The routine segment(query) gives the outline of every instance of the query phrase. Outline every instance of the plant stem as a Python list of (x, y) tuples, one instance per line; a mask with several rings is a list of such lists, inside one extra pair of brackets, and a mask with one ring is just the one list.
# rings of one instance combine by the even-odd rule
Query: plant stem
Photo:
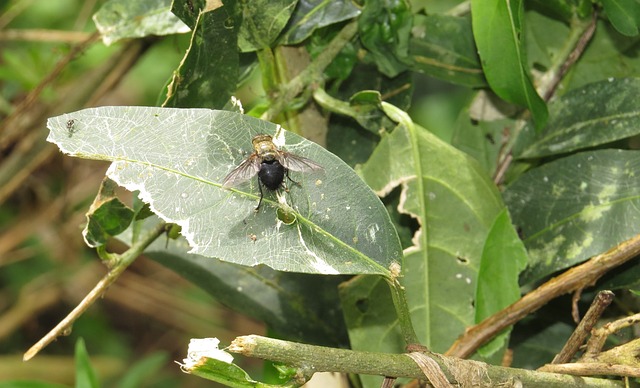
[(270, 107), (261, 117), (264, 120), (270, 121), (279, 114), (286, 109), (287, 105), (299, 95), (303, 92), (306, 87), (315, 83), (320, 83), (322, 80), (322, 75), (325, 69), (334, 59), (346, 44), (356, 35), (357, 29), (357, 21), (352, 21), (343, 27), (343, 28), (329, 44), (323, 52), (303, 71), (288, 83), (282, 86), (279, 93), (273, 101)]
[(109, 271), (73, 310), (48, 333), (29, 349), (23, 356), (23, 361), (27, 361), (32, 358), (41, 350), (58, 337), (66, 334), (70, 331), (73, 324), (93, 303), (105, 293), (109, 286), (113, 284), (130, 264), (158, 237), (165, 232), (165, 222), (160, 223), (137, 241), (125, 252), (121, 255), (114, 255), (113, 266)]
[[(385, 277), (385, 279), (389, 285), (396, 313), (405, 342), (408, 349), (416, 350), (415, 347), (419, 346), (419, 341), (412, 324), (410, 312), (406, 298), (405, 289), (400, 284), (397, 278), (391, 278)], [(421, 349), (426, 351), (426, 348)]]
[[(350, 373), (419, 379), (425, 379), (423, 372), (409, 355), (366, 352), (316, 346), (268, 338), (255, 335), (236, 337), (226, 351), (282, 363), (299, 368), (303, 374), (319, 372), (329, 372)], [(451, 384), (462, 387), (535, 386), (554, 388), (579, 387), (622, 387), (622, 382), (595, 378), (583, 378), (572, 376), (496, 366), (480, 362), (426, 353), (426, 357), (436, 362)]]
[(570, 362), (573, 357), (584, 343), (604, 311), (610, 304), (614, 297), (613, 292), (606, 290), (598, 293), (587, 312), (561, 350), (553, 359), (552, 364), (562, 364)]
[(625, 263), (640, 254), (640, 234), (624, 242), (604, 253), (593, 257), (587, 261), (546, 282), (511, 305), (486, 319), (477, 325), (467, 328), (464, 334), (460, 336), (445, 354), (458, 357), (468, 357), (477, 349), (504, 329), (514, 324), (530, 313), (540, 308), (556, 297), (591, 286), (601, 277), (612, 269)]

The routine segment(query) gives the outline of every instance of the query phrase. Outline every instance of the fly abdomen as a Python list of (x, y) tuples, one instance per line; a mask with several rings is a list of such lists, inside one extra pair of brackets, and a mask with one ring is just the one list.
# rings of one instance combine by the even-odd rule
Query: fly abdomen
[(275, 190), (279, 188), (283, 182), (286, 171), (284, 166), (283, 166), (276, 160), (269, 161), (262, 161), (260, 169), (258, 173), (258, 177), (262, 184), (270, 190)]

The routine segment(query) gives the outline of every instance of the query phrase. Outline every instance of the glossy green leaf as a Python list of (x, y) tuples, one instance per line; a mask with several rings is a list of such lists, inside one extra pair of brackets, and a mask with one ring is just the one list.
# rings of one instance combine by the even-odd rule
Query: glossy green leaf
[(196, 107), (219, 108), (224, 107), (236, 89), (239, 70), (239, 57), (237, 45), (237, 38), (239, 21), (234, 18), (233, 11), (223, 6), (212, 11), (199, 14), (195, 29), (192, 34), (190, 45), (167, 90), (167, 97), (162, 105), (169, 107)]
[[(192, 248), (193, 253), (250, 266), (262, 264), (284, 271), (331, 274), (374, 273), (388, 275), (390, 264), (401, 260), (401, 250), (397, 235), (381, 201), (344, 162), (319, 146), (281, 129), (277, 125), (233, 112), (198, 109), (176, 109), (141, 107), (103, 107), (75, 112), (50, 119), (48, 125), (51, 131), (48, 140), (57, 144), (63, 152), (79, 157), (114, 161), (107, 173), (109, 177), (131, 191), (139, 189), (141, 198), (150, 205), (153, 211), (167, 221), (180, 225)], [(276, 144), (290, 152), (310, 158), (323, 166), (324, 170), (306, 174), (291, 172), (291, 178), (299, 183), (278, 196), (267, 191), (259, 213), (254, 210), (260, 196), (255, 178), (232, 190), (222, 189), (222, 182), (226, 175), (243, 161), (250, 150), (252, 137), (259, 133), (273, 134)], [(279, 207), (293, 214), (297, 220), (290, 226), (277, 221), (276, 211)], [(66, 122), (75, 120), (76, 132), (69, 138)]]
[(370, 54), (371, 61), (375, 63), (380, 72), (387, 76), (392, 77), (407, 69), (410, 62), (409, 51), (409, 41), (413, 17), (407, 0), (392, 0), (383, 2), (376, 0), (367, 0), (358, 21), (360, 41)]
[(536, 135), (532, 143), (528, 146), (517, 156), (523, 158), (535, 158), (564, 153), (608, 143), (640, 134), (640, 107), (637, 99), (640, 94), (640, 79), (631, 78), (623, 79), (611, 79), (591, 84), (570, 92), (554, 101), (550, 106), (550, 116), (549, 121), (543, 132)]
[(206, 4), (206, 0), (172, 0), (171, 3), (171, 12), (177, 16), (192, 30), (196, 27), (199, 15), (201, 10), (205, 10), (207, 8)]
[(547, 117), (547, 109), (544, 102), (537, 93), (528, 74), (526, 56), (522, 42), (523, 38), (522, 20), (523, 6), (522, 0), (472, 0), (471, 5), (473, 31), (485, 76), (492, 90), (504, 100), (527, 107), (532, 113), (537, 128), (541, 129), (545, 124)]
[(640, 3), (636, 0), (601, 0), (605, 12), (614, 28), (621, 33), (628, 36), (634, 36), (638, 35), (640, 22)]
[(76, 342), (75, 349), (75, 370), (76, 368), (75, 385), (76, 388), (99, 388), (100, 386), (95, 372), (91, 364), (83, 339), (79, 338)]
[(118, 235), (128, 228), (134, 216), (134, 211), (128, 207), (118, 199), (115, 193), (116, 183), (107, 178), (102, 183), (98, 194), (86, 215), (87, 223), (83, 231), (83, 236), (87, 245), (94, 248), (105, 244), (110, 237)]
[(138, 1), (116, 0), (111, 0), (104, 3), (100, 9), (94, 14), (93, 19), (98, 30), (101, 34), (104, 44), (109, 45), (121, 39), (145, 37), (152, 35), (167, 35), (190, 32), (189, 27), (170, 11), (171, 0)]
[(535, 10), (540, 11), (553, 16), (565, 22), (569, 22), (574, 15), (575, 5), (571, 3), (577, 2), (574, 0), (530, 0), (531, 5)]
[(239, 30), (238, 45), (242, 52), (247, 52), (270, 47), (287, 24), (299, 0), (253, 0), (238, 3), (241, 8), (242, 18), (242, 23)]
[[(520, 298), (520, 289), (518, 283), (519, 274), (527, 267), (528, 259), (526, 250), (511, 222), (507, 209), (505, 208), (500, 213), (491, 227), (483, 249), (478, 275), (476, 295), (476, 324), (508, 306)], [(478, 350), (483, 357), (488, 357), (506, 345), (509, 335), (510, 329), (507, 329), (491, 341)]]
[(284, 45), (291, 45), (301, 42), (310, 36), (317, 29), (354, 18), (360, 14), (359, 8), (350, 0), (308, 0), (298, 2), (280, 43)]
[(504, 197), (512, 215), (514, 224), (519, 227), (530, 256), (530, 264), (521, 279), (526, 283), (537, 280), (554, 272), (584, 261), (640, 233), (640, 185), (635, 177), (640, 169), (640, 151), (600, 150), (581, 153), (557, 160), (529, 171), (506, 189)]
[[(221, 261), (217, 259), (188, 253), (190, 247), (184, 238), (168, 241), (159, 238), (144, 251), (146, 256), (170, 269), (210, 294), (220, 303), (232, 309), (267, 325), (269, 329), (280, 337), (295, 341), (304, 341), (327, 346), (346, 346), (348, 342), (338, 299), (337, 285), (345, 279), (338, 276), (327, 276), (276, 271), (264, 266), (249, 267)], [(133, 233), (131, 229), (117, 237), (125, 243), (131, 245)], [(154, 217), (144, 221), (143, 230), (151, 228), (160, 220)], [(250, 235), (244, 236), (246, 244), (255, 244)]]
[(241, 388), (254, 388), (259, 387), (258, 382), (254, 380), (241, 368), (233, 363), (229, 363), (212, 358), (205, 357), (197, 364), (190, 368), (182, 367), (189, 373), (207, 380), (216, 382), (228, 387)]
[(435, 14), (429, 16), (415, 15), (409, 47), (410, 56), (414, 63), (412, 67), (416, 71), (457, 84), (473, 87), (486, 86), (486, 83), (473, 38), (470, 19), (466, 17), (455, 17)]
[[(414, 237), (414, 246), (405, 249), (402, 283), (405, 288), (415, 329), (422, 343), (437, 352), (445, 351), (466, 328), (474, 323), (474, 305), (478, 273), (484, 244), (495, 218), (504, 207), (497, 189), (475, 160), (440, 140), (423, 128), (403, 120), (403, 124), (398, 126), (391, 134), (383, 136), (379, 145), (361, 171), (362, 177), (381, 195), (385, 195), (400, 184), (402, 188), (401, 212), (416, 218), (421, 228)], [(378, 343), (396, 342), (394, 329), (398, 322), (380, 309), (389, 309), (381, 303), (371, 303), (367, 311), (354, 313), (366, 315), (358, 319), (376, 321), (392, 339), (380, 338)], [(376, 325), (369, 321), (364, 327), (350, 327), (350, 335), (357, 330), (364, 341), (357, 342), (351, 337), (354, 348), (371, 349), (378, 344), (366, 339), (367, 329)], [(357, 305), (344, 307), (358, 309)], [(387, 106), (387, 114), (398, 114), (389, 111)]]

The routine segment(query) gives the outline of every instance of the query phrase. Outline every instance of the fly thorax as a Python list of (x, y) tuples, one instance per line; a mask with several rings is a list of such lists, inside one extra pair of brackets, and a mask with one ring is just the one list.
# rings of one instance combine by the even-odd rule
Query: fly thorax
[(263, 162), (271, 162), (275, 160), (276, 160), (277, 156), (276, 152), (270, 151), (268, 151), (261, 154), (260, 153)]

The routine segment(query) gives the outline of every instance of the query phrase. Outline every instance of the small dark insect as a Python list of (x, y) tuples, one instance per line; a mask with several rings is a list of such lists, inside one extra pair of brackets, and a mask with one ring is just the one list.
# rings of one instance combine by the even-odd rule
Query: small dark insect
[(223, 182), (223, 187), (228, 188), (249, 180), (257, 174), (258, 178), (258, 186), (260, 190), (260, 199), (258, 205), (255, 210), (258, 211), (261, 205), (263, 194), (262, 186), (265, 186), (268, 190), (273, 191), (278, 189), (282, 186), (285, 177), (295, 183), (289, 176), (289, 171), (305, 172), (322, 169), (322, 167), (309, 159), (289, 153), (283, 150), (279, 150), (273, 142), (272, 136), (264, 134), (258, 134), (252, 140), (254, 151), (251, 155), (227, 175)]
[(72, 137), (72, 136), (76, 131), (74, 127), (75, 127), (75, 120), (73, 119), (67, 120), (66, 127), (68, 131), (68, 137)]

